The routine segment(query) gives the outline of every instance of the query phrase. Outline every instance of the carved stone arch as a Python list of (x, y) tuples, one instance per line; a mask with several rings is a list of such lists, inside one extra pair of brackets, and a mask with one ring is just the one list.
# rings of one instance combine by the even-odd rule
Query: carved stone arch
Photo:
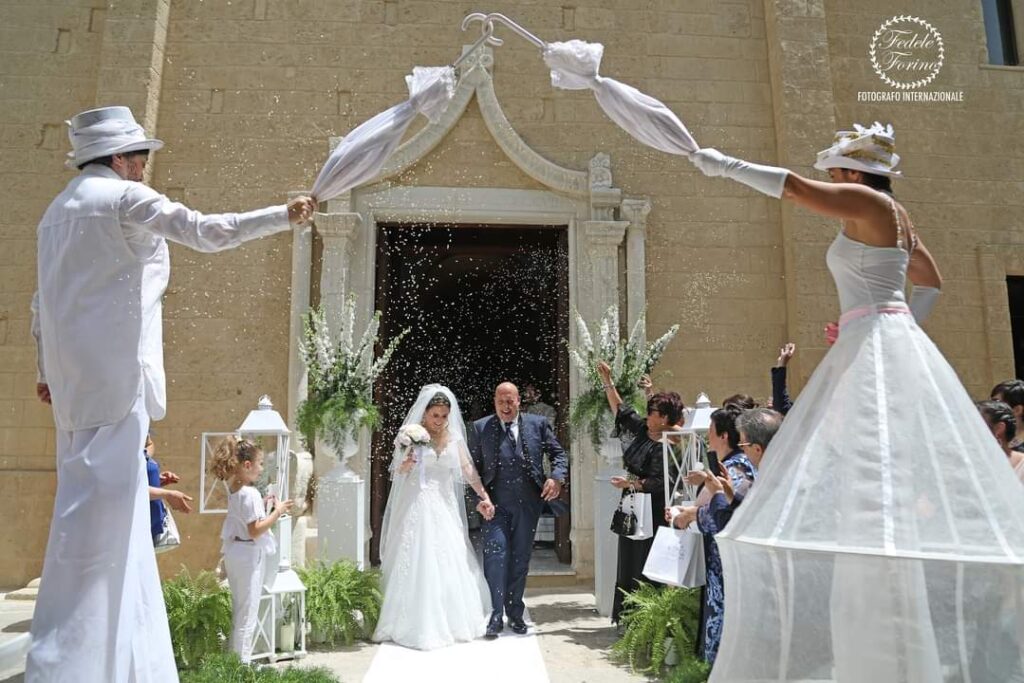
[(483, 46), (463, 62), (462, 70), (452, 101), (438, 122), (428, 124), (400, 147), (377, 176), (367, 184), (377, 183), (399, 174), (421, 161), (456, 127), (471, 100), (475, 94), (486, 126), (501, 150), (524, 173), (543, 185), (553, 190), (574, 196), (586, 196), (589, 192), (589, 173), (558, 166), (529, 147), (510, 124), (496, 96), (490, 71), (494, 61), (493, 51), (489, 47)]

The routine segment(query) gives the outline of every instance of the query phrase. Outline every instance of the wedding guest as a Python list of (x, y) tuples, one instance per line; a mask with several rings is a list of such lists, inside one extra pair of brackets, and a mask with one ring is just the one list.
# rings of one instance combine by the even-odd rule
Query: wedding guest
[(788, 413), (792, 406), (792, 401), (789, 395), (787, 385), (787, 367), (796, 350), (795, 343), (789, 342), (780, 348), (776, 364), (771, 370), (772, 390), (772, 401), (769, 407), (777, 411), (784, 416)]
[(722, 407), (733, 407), (740, 411), (748, 410), (759, 407), (759, 403), (753, 397), (748, 394), (738, 393), (724, 399), (722, 403)]
[(180, 479), (175, 473), (168, 471), (161, 472), (158, 463), (154, 458), (155, 448), (151, 435), (147, 435), (144, 450), (149, 488), (150, 508), (150, 521), (151, 535), (155, 544), (163, 532), (167, 512), (165, 506), (169, 506), (175, 510), (188, 514), (192, 509), (189, 503), (193, 499), (182, 491), (166, 488), (170, 484), (177, 483)]
[[(754, 467), (759, 469), (766, 450), (775, 434), (782, 425), (783, 414), (768, 408), (757, 408), (743, 412), (736, 422), (740, 440), (739, 445)], [(712, 496), (708, 504), (698, 510), (698, 523), (702, 530), (706, 528), (714, 533), (724, 529), (736, 509), (742, 502), (746, 494), (733, 488), (731, 476), (705, 477), (705, 488)]]
[(555, 408), (551, 405), (544, 402), (541, 392), (532, 384), (526, 384), (523, 391), (522, 400), (523, 412), (542, 416), (547, 419), (552, 429), (556, 429), (556, 420), (557, 414)]
[(1010, 439), (1010, 449), (1024, 451), (1024, 381), (1017, 379), (1010, 379), (997, 384), (990, 393), (990, 399), (1006, 403), (1012, 411), (1016, 422), (1016, 436)]
[(230, 642), (231, 650), (238, 654), (243, 664), (250, 661), (254, 643), (265, 564), (268, 556), (276, 552), (275, 540), (271, 528), (280, 516), (292, 508), (292, 500), (275, 501), (273, 511), (267, 516), (262, 496), (253, 483), (258, 480), (263, 470), (264, 453), (251, 441), (228, 436), (218, 446), (213, 456), (212, 471), (217, 478), (229, 484), (228, 512), (221, 530), (222, 551), (232, 600), (232, 632)]
[[(714, 663), (722, 633), (724, 605), (723, 574), (721, 560), (714, 535), (719, 529), (713, 522), (709, 507), (713, 492), (705, 485), (697, 500), (697, 506), (673, 506), (665, 511), (665, 518), (677, 528), (685, 528), (695, 522), (703, 536), (705, 560), (706, 583), (702, 590), (702, 604), (697, 652), (707, 662)], [(735, 493), (745, 494), (757, 476), (757, 468), (743, 451), (737, 421), (742, 411), (733, 402), (711, 413), (707, 447), (718, 456), (721, 471), (727, 473)], [(688, 484), (700, 486), (714, 478), (715, 474), (705, 470), (694, 470), (685, 477)]]
[[(622, 490), (622, 497), (635, 490), (650, 494), (652, 520), (657, 527), (666, 525), (658, 511), (664, 510), (664, 471), (661, 438), (663, 432), (679, 428), (684, 408), (681, 397), (675, 392), (656, 393), (648, 400), (646, 418), (642, 417), (631, 407), (623, 403), (612, 381), (610, 365), (602, 361), (598, 367), (610, 408), (615, 417), (616, 432), (629, 434), (633, 437), (623, 452), (623, 462), (627, 477), (611, 477), (611, 485)], [(640, 583), (651, 583), (643, 576), (642, 571), (654, 539), (635, 540), (620, 536), (618, 543), (618, 555), (615, 591), (611, 619), (618, 624), (625, 594), (636, 589)]]
[(1011, 444), (1016, 436), (1017, 424), (1015, 415), (1009, 405), (1005, 402), (993, 400), (986, 400), (976, 404), (984, 420), (1006, 455), (1010, 464), (1018, 478), (1024, 483), (1024, 452), (1012, 449)]
[(202, 214), (172, 200), (143, 184), (149, 155), (164, 146), (160, 140), (149, 138), (127, 107), (113, 106), (82, 112), (68, 122), (72, 150), (67, 165), (80, 171), (49, 205), (37, 228), (38, 289), (32, 300), (32, 331), (38, 347), (37, 397), (51, 404), (57, 431), (57, 488), (39, 595), (32, 622), (25, 679), (92, 681), (177, 680), (171, 641), (147, 519), (149, 492), (142, 450), (150, 422), (165, 417), (166, 399), (162, 336), (162, 300), (170, 277), (169, 240), (198, 251), (213, 252), (236, 247), (247, 241), (283, 231), (312, 217), (317, 202), (308, 197), (245, 213)]

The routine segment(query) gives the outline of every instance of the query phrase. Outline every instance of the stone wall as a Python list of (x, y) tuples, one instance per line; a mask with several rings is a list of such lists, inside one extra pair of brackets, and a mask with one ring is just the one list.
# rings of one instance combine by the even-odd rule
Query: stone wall
[[(73, 174), (61, 166), (68, 146), (63, 120), (88, 107), (125, 102), (168, 147), (154, 156), (150, 182), (163, 192), (202, 211), (242, 210), (284, 201), (287, 191), (310, 187), (332, 137), (405, 97), (403, 77), (413, 65), (448, 64), (475, 35), (459, 33), (458, 22), (473, 8), (461, 2), (430, 0), (169, 0), (21, 2), (0, 4), (0, 149), (3, 153), (0, 228), (0, 492), (14, 521), (1, 530), (0, 586), (23, 584), (40, 572), (52, 499), (54, 439), (49, 410), (36, 401), (28, 308), (35, 281), (34, 227), (48, 202)], [(842, 3), (835, 0), (502, 1), (493, 8), (515, 18), (546, 40), (585, 38), (607, 46), (602, 71), (662, 99), (688, 123), (698, 142), (747, 158), (782, 163), (804, 173), (836, 128), (879, 120), (894, 123), (907, 177), (895, 187), (946, 275), (946, 291), (928, 329), (976, 396), (1013, 370), (1003, 278), (1023, 271), (1022, 246), (1024, 69), (986, 68), (980, 3), (948, 0)], [(554, 91), (536, 50), (505, 30), (506, 45), (495, 49), (494, 88), (511, 123), (534, 150), (563, 166), (582, 169), (598, 150), (609, 153), (617, 188), (652, 200), (647, 237), (648, 333), (653, 337), (677, 321), (683, 326), (657, 373), (657, 384), (679, 390), (689, 402), (702, 389), (718, 399), (737, 390), (767, 396), (769, 367), (781, 342), (798, 342), (793, 389), (798, 389), (825, 350), (819, 329), (838, 312), (822, 254), (838, 226), (730, 183), (698, 176), (686, 160), (643, 148), (606, 119), (589, 92)], [(185, 489), (196, 495), (200, 432), (232, 430), (265, 391), (286, 413), (291, 238), (286, 233), (219, 255), (200, 255), (175, 246), (165, 316), (169, 417), (155, 427), (159, 461), (183, 476)], [(930, 20), (945, 38), (946, 61), (934, 89), (965, 91), (963, 104), (861, 104), (857, 91), (885, 89), (868, 62), (867, 45), (878, 24), (898, 12)], [(458, 127), (429, 159), (397, 179), (400, 183), (485, 187), (536, 187), (497, 151), (473, 103)], [(186, 544), (160, 560), (165, 576), (183, 563), (208, 568), (216, 562), (219, 517), (178, 517)]]

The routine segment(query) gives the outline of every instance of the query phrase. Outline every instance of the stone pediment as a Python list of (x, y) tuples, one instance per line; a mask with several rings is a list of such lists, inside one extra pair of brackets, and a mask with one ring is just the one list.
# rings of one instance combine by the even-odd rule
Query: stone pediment
[(590, 172), (562, 167), (549, 160), (530, 147), (514, 129), (505, 114), (495, 92), (491, 71), (494, 60), (493, 52), (489, 47), (481, 46), (462, 63), (457, 86), (452, 101), (438, 122), (427, 124), (412, 137), (401, 145), (372, 183), (380, 183), (403, 173), (427, 157), (458, 124), (474, 95), (486, 127), (496, 144), (514, 165), (529, 177), (553, 191), (577, 197), (590, 195), (595, 179), (599, 188), (611, 190), (611, 176), (606, 156), (598, 166), (598, 175), (593, 180)]

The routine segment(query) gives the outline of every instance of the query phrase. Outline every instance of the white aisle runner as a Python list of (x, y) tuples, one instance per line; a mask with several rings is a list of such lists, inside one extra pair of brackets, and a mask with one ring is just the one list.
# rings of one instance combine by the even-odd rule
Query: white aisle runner
[[(482, 639), (429, 651), (423, 651), (407, 648), (390, 643), (381, 644), (362, 683), (394, 683), (398, 681), (432, 680), (485, 680), (489, 683), (547, 683), (549, 680), (540, 650), (537, 636), (532, 632), (521, 636), (510, 633), (508, 626), (499, 638), (489, 641)], [(487, 672), (481, 679), (481, 672)]]

